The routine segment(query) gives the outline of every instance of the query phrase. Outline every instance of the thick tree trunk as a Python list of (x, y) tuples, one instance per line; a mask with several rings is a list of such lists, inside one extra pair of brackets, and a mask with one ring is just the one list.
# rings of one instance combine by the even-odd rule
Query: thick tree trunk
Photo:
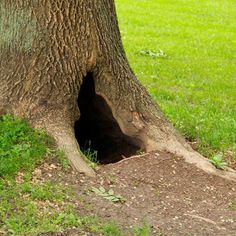
[[(1, 0), (0, 5), (0, 77), (1, 84), (0, 91), (0, 114), (8, 113), (28, 119), (33, 126), (43, 128), (54, 137), (59, 147), (64, 149), (66, 154), (74, 167), (79, 171), (84, 172), (89, 175), (94, 175), (93, 171), (88, 167), (83, 158), (76, 140), (75, 134), (81, 137), (83, 126), (90, 126), (86, 123), (90, 118), (92, 123), (97, 122), (99, 127), (92, 126), (99, 131), (105, 140), (113, 136), (128, 143), (132, 150), (142, 149), (146, 151), (159, 150), (165, 150), (185, 157), (187, 161), (195, 163), (200, 167), (213, 173), (217, 171), (201, 156), (192, 150), (183, 138), (179, 136), (164, 116), (135, 76), (129, 65), (123, 49), (113, 0), (81, 0), (77, 1), (63, 0)], [(84, 113), (84, 122), (75, 131), (74, 125), (82, 116), (82, 109)], [(94, 141), (99, 140), (99, 135), (94, 133)], [(104, 124), (109, 123), (110, 129)], [(82, 133), (86, 136), (86, 130)]]

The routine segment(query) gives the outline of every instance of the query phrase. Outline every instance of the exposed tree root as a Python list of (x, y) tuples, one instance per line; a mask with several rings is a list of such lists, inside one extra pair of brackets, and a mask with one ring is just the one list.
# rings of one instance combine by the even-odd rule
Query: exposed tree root
[[(184, 151), (179, 153), (180, 156), (183, 156), (186, 162), (194, 164), (199, 168), (203, 170), (208, 173), (215, 175), (231, 180), (236, 181), (236, 171), (230, 168), (226, 168), (226, 170), (220, 170), (215, 167), (210, 163), (208, 159), (202, 156), (202, 155), (195, 151), (189, 152), (191, 151), (187, 151), (187, 152), (183, 150)], [(182, 155), (180, 154), (182, 153)]]
[(199, 153), (193, 150), (187, 142), (182, 145), (183, 144), (177, 142), (173, 143), (170, 140), (169, 144), (167, 141), (167, 146), (166, 151), (167, 151), (174, 154), (178, 156), (182, 156), (186, 162), (193, 164), (198, 168), (208, 173), (219, 176), (226, 179), (236, 181), (236, 171), (232, 169), (228, 168), (225, 170), (220, 170), (215, 167), (210, 163), (208, 159), (203, 156)]
[(59, 124), (55, 124), (52, 126), (47, 126), (47, 131), (55, 140), (58, 148), (62, 150), (63, 150), (71, 165), (75, 170), (76, 171), (86, 174), (86, 175), (91, 177), (95, 177), (95, 172), (92, 168), (88, 166), (88, 164), (85, 160), (85, 158), (81, 151), (74, 134), (73, 127), (60, 125)]
[(58, 147), (64, 150), (66, 156), (70, 162), (73, 168), (77, 171), (85, 174), (91, 177), (95, 177), (95, 173), (93, 169), (87, 165), (89, 164), (84, 160), (85, 158), (80, 150), (79, 152), (79, 147), (76, 141), (75, 137), (71, 137), (67, 136), (68, 137), (63, 137), (59, 136), (61, 137), (57, 137), (57, 143)]

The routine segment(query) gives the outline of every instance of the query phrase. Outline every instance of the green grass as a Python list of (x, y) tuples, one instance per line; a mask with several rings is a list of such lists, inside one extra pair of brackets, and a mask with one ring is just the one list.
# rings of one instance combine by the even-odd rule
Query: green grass
[(34, 184), (27, 180), (20, 184), (18, 184), (12, 181), (10, 182), (1, 180), (0, 197), (1, 200), (0, 205), (0, 231), (10, 234), (17, 235), (36, 235), (43, 232), (54, 232), (74, 226), (80, 226), (81, 222), (72, 205), (73, 198), (67, 192), (70, 190), (62, 186), (58, 185), (58, 183), (47, 183), (40, 185)]
[[(9, 235), (36, 235), (41, 232), (58, 231), (69, 227), (81, 225), (81, 221), (75, 212), (75, 209), (70, 205), (74, 198), (71, 190), (57, 183), (47, 181), (43, 183), (36, 184), (32, 182), (32, 178), (31, 173), (39, 162), (43, 160), (46, 154), (53, 156), (57, 155), (60, 163), (66, 163), (62, 161), (62, 155), (57, 151), (52, 149), (52, 141), (44, 132), (34, 130), (28, 126), (26, 122), (10, 116), (0, 117), (0, 232)], [(21, 182), (16, 182), (18, 173), (23, 173)]]
[(11, 177), (15, 175), (18, 171), (23, 170), (29, 171), (33, 170), (37, 162), (42, 159), (45, 155), (47, 151), (47, 147), (51, 141), (44, 132), (34, 130), (29, 127), (26, 122), (9, 116), (0, 117), (0, 177), (7, 176)]
[[(140, 0), (135, 2), (126, 0), (116, 0), (120, 27), (126, 52), (131, 65), (139, 79), (143, 83), (169, 119), (189, 140), (198, 142), (198, 150), (208, 157), (220, 153), (227, 155), (227, 151), (233, 151), (235, 158), (236, 148), (236, 23), (236, 2), (232, 0), (203, 0), (199, 1), (181, 0)], [(165, 56), (157, 56), (161, 49)]]

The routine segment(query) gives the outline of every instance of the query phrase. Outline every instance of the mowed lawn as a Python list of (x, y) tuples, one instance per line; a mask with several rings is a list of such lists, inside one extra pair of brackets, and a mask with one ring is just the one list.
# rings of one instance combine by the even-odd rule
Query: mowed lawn
[(230, 0), (139, 0), (135, 1), (127, 0), (116, 0), (119, 22), (124, 44), (129, 61), (138, 78), (145, 86), (166, 115), (177, 128), (191, 141), (197, 141), (199, 151), (208, 157), (221, 153), (225, 156), (230, 156), (236, 158), (236, 44), (236, 0)]

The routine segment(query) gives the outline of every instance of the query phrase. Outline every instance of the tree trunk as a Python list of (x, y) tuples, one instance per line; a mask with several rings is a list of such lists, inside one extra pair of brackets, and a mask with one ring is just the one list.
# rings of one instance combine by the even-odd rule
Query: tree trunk
[(63, 0), (1, 0), (0, 5), (0, 79), (1, 83), (0, 92), (0, 114), (8, 113), (28, 119), (32, 126), (46, 129), (49, 134), (54, 137), (59, 148), (63, 148), (73, 167), (79, 171), (94, 176), (93, 170), (89, 168), (84, 160), (79, 147), (77, 140), (82, 148), (90, 141), (93, 148), (99, 150), (104, 156), (109, 157), (113, 152), (121, 156), (131, 155), (139, 150), (143, 150), (147, 152), (155, 150), (168, 151), (185, 157), (185, 159), (212, 173), (216, 173), (215, 169), (199, 154), (193, 151), (183, 138), (178, 135), (171, 125), (165, 118), (160, 110), (137, 79), (129, 66), (122, 44), (113, 0), (81, 0), (77, 1)]

